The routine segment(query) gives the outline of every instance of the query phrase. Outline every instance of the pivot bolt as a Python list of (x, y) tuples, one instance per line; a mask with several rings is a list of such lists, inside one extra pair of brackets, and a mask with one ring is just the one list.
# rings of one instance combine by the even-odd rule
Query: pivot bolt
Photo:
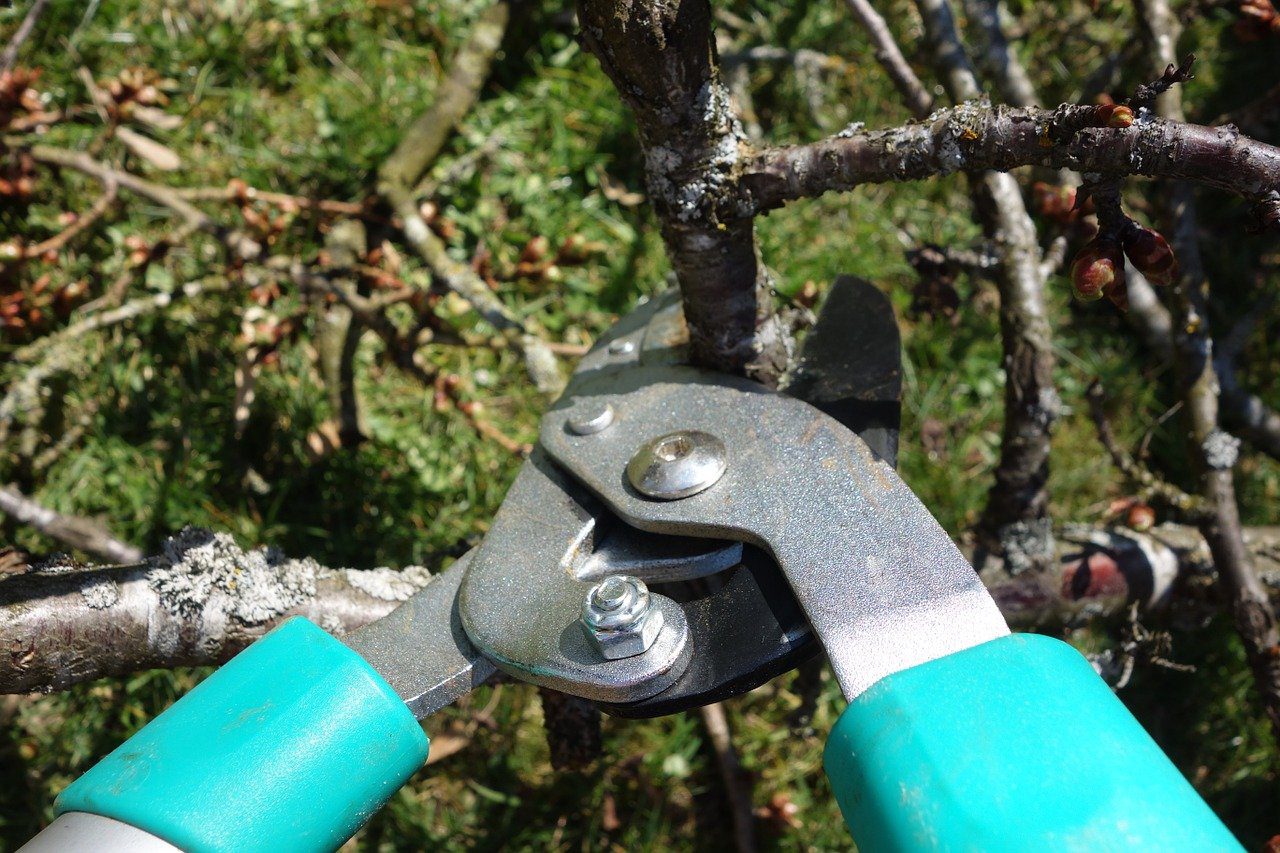
[(653, 606), (647, 587), (640, 579), (630, 576), (610, 576), (591, 588), (584, 604), (581, 620), (588, 635), (604, 658), (610, 660), (622, 659), (643, 653), (651, 647), (661, 631), (664, 619), (661, 610)]
[(706, 432), (691, 430), (684, 430), (663, 435), (643, 445), (634, 455), (626, 468), (629, 481), (636, 490), (648, 497), (663, 500), (672, 500), (692, 496), (708, 489), (720, 479), (727, 467), (726, 448), (719, 438)]

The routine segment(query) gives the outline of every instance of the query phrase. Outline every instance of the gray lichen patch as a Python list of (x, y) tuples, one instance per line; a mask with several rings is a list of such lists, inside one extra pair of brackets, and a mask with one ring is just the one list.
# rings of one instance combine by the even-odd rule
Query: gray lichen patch
[(187, 528), (163, 543), (160, 556), (153, 559), (147, 582), (169, 612), (181, 618), (193, 618), (211, 607), (218, 607), (231, 618), (244, 624), (256, 624), (269, 620), (315, 596), (318, 564), (309, 558), (295, 560), (287, 558), (277, 549), (260, 547), (246, 552), (227, 533), (216, 533), (196, 528)]
[(340, 570), (342, 577), (355, 589), (377, 599), (387, 601), (404, 601), (430, 582), (434, 576), (423, 566), (410, 566), (399, 571), (384, 567), (367, 570), (358, 570), (346, 569)]
[(117, 603), (119, 599), (119, 592), (116, 582), (106, 578), (90, 582), (81, 588), (80, 592), (85, 601), (86, 605), (92, 609), (106, 609)]
[(1239, 439), (1222, 430), (1214, 430), (1203, 440), (1202, 447), (1206, 465), (1211, 468), (1217, 470), (1225, 470), (1233, 467), (1238, 459), (1240, 443)]
[(1004, 556), (1006, 569), (1010, 575), (1016, 576), (1026, 571), (1038, 569), (1051, 557), (1054, 551), (1054, 537), (1051, 519), (1041, 518), (1015, 522), (1001, 528), (997, 533)]

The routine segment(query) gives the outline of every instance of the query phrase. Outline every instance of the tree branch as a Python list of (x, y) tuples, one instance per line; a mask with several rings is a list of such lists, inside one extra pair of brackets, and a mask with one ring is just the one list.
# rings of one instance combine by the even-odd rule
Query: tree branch
[(903, 55), (901, 49), (892, 35), (885, 20), (867, 0), (846, 0), (846, 5), (872, 41), (875, 57), (906, 102), (913, 115), (921, 118), (933, 110), (933, 99)]
[(378, 170), (378, 190), (401, 219), (403, 235), (438, 280), (469, 303), (490, 325), (502, 332), (513, 332), (525, 359), (527, 369), (536, 386), (545, 393), (556, 393), (563, 383), (555, 357), (538, 336), (531, 333), (522, 322), (469, 266), (451, 258), (443, 241), (433, 233), (419, 211), (414, 188), (425, 171), (431, 166), (458, 124), (475, 104), (507, 27), (509, 13), (508, 4), (499, 1), (485, 12), (453, 59), (448, 76), (444, 79), (429, 108), (408, 128), (394, 152)]
[(189, 528), (165, 543), (160, 556), (123, 566), (55, 565), (0, 579), (0, 646), (6, 653), (0, 660), (0, 693), (61, 690), (83, 681), (151, 668), (210, 664), (224, 661), (286, 617), (301, 614), (331, 632), (346, 632), (385, 615), (431, 579), (427, 570), (415, 566), (401, 571), (326, 569), (310, 559), (291, 560), (270, 549), (242, 550), (227, 535)]
[(699, 710), (721, 777), (723, 789), (730, 808), (735, 848), (739, 853), (754, 853), (757, 849), (754, 827), (754, 811), (752, 803), (752, 788), (749, 775), (744, 769), (732, 741), (732, 736), (723, 701), (701, 706)]
[(964, 0), (963, 4), (967, 18), (981, 31), (984, 51), (980, 55), (979, 61), (990, 78), (995, 80), (1000, 94), (1006, 101), (1016, 106), (1034, 106), (1039, 103), (1034, 87), (1024, 67), (1009, 43), (1000, 20), (1001, 4), (998, 0)]
[[(241, 550), (227, 535), (189, 528), (166, 542), (158, 556), (124, 566), (55, 565), (0, 579), (0, 694), (62, 690), (80, 682), (152, 668), (221, 663), (285, 618), (302, 614), (331, 632), (345, 633), (384, 616), (432, 578), (424, 568), (356, 570), (326, 568), (309, 559), (288, 559), (272, 549)], [(1098, 618), (1125, 618), (1130, 600), (1152, 609), (1168, 605), (1176, 590), (1211, 597), (1215, 569), (1206, 542), (1194, 528), (1168, 524), (1144, 534), (1125, 529), (1074, 525), (1058, 531), (1055, 569), (1011, 575), (994, 560), (982, 575), (1009, 623), (1020, 629), (1048, 628)], [(1280, 527), (1247, 529), (1244, 541), (1271, 589), (1280, 591)]]
[(770, 278), (756, 251), (751, 210), (720, 206), (720, 200), (734, 196), (746, 136), (729, 106), (729, 95), (720, 78), (708, 0), (687, 0), (677, 3), (635, 3), (628, 0), (579, 0), (578, 11), (584, 45), (593, 53), (635, 115), (644, 152), (648, 189), (683, 296), (693, 358), (706, 367), (753, 376), (767, 383), (776, 382), (789, 360), (790, 337), (773, 310)]
[(744, 162), (739, 194), (733, 199), (737, 212), (763, 212), (796, 199), (849, 190), (863, 184), (917, 180), (964, 171), (988, 170), (1005, 171), (1033, 164), (1113, 176), (1137, 175), (1189, 180), (1231, 192), (1250, 200), (1264, 228), (1280, 229), (1280, 148), (1242, 136), (1232, 127), (1212, 128), (1154, 117), (1123, 129), (1091, 126), (1094, 107), (1065, 104), (1053, 110), (1005, 107), (972, 102), (934, 112), (926, 121), (880, 131), (844, 134), (811, 144), (769, 149), (755, 154)]
[(257, 258), (261, 253), (262, 247), (244, 234), (227, 228), (180, 196), (175, 190), (143, 179), (129, 172), (112, 168), (99, 162), (87, 153), (71, 151), (42, 145), (31, 146), (30, 154), (37, 162), (78, 171), (95, 179), (107, 187), (115, 186), (141, 196), (174, 212), (193, 228), (209, 234), (225, 244), (235, 257), (245, 259)]
[[(979, 527), (985, 539), (1004, 556), (1012, 571), (1047, 567), (1053, 555), (1052, 528), (1048, 516), (1048, 483), (1051, 429), (1062, 408), (1053, 382), (1054, 356), (1044, 297), (1045, 272), (1035, 227), (1016, 181), (1010, 175), (987, 171), (972, 181), (975, 214), (988, 238), (996, 245), (999, 262), (994, 272), (1000, 295), (1001, 338), (1005, 373), (1005, 407), (1000, 458)], [(970, 100), (981, 95), (978, 79), (964, 50), (948, 0), (918, 0), (927, 40), (947, 89), (954, 101)]]

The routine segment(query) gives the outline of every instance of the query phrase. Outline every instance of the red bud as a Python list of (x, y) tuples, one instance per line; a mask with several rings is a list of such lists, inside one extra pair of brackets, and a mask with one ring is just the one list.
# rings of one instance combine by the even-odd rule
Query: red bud
[(1163, 286), (1171, 284), (1178, 272), (1177, 262), (1173, 251), (1163, 236), (1154, 230), (1137, 225), (1126, 232), (1124, 239), (1124, 251), (1134, 265), (1152, 285)]
[(1107, 104), (1096, 107), (1096, 115), (1100, 126), (1116, 129), (1128, 128), (1133, 125), (1135, 118), (1134, 112), (1129, 106), (1121, 104)]
[(1071, 270), (1071, 280), (1073, 293), (1078, 300), (1085, 302), (1096, 301), (1116, 288), (1124, 286), (1124, 262), (1121, 247), (1115, 240), (1099, 237), (1086, 244), (1075, 257)]
[(1155, 525), (1156, 515), (1153, 508), (1143, 503), (1136, 503), (1128, 510), (1127, 517), (1128, 526), (1138, 531), (1149, 530)]

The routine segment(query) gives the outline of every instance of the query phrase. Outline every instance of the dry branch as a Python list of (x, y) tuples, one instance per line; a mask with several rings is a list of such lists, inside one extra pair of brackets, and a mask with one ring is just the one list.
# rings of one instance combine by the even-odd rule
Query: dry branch
[(103, 217), (115, 202), (117, 195), (117, 188), (114, 182), (108, 181), (102, 194), (85, 213), (78, 216), (72, 223), (59, 233), (41, 242), (23, 247), (23, 255), (27, 257), (38, 257), (48, 252), (58, 252), (76, 237), (94, 224)]
[(0, 75), (7, 73), (15, 66), (18, 53), (21, 47), (30, 36), (49, 3), (49, 0), (33, 0), (25, 16), (9, 42), (0, 54)]
[(1144, 499), (1154, 499), (1174, 509), (1182, 520), (1192, 523), (1199, 522), (1211, 516), (1213, 510), (1202, 497), (1190, 494), (1160, 478), (1156, 474), (1136, 460), (1116, 439), (1105, 410), (1105, 394), (1100, 382), (1096, 380), (1089, 387), (1087, 394), (1091, 415), (1101, 443), (1107, 451), (1116, 467), (1127, 480), (1140, 489), (1140, 496)]
[(15, 521), (27, 525), (67, 546), (118, 563), (136, 562), (142, 558), (142, 551), (117, 539), (102, 525), (93, 520), (59, 513), (44, 506), (24, 495), (14, 487), (0, 487), (0, 513), (11, 516)]
[(30, 149), (31, 156), (37, 161), (48, 165), (75, 170), (91, 177), (108, 187), (113, 185), (141, 196), (176, 213), (190, 226), (213, 236), (228, 247), (234, 257), (246, 259), (257, 258), (263, 248), (245, 234), (229, 229), (187, 201), (171, 188), (150, 182), (128, 172), (110, 167), (96, 160), (87, 153), (37, 145)]
[(379, 168), (378, 190), (400, 218), (404, 236), (438, 281), (472, 305), (486, 321), (501, 332), (512, 334), (524, 355), (528, 373), (541, 392), (554, 393), (563, 385), (556, 359), (537, 335), (531, 333), (524, 323), (503, 304), (471, 267), (450, 257), (444, 242), (432, 232), (417, 205), (414, 187), (434, 161), (460, 121), (475, 104), (505, 32), (509, 15), (507, 4), (500, 1), (490, 8), (479, 20), (453, 60), (449, 74), (442, 83), (430, 107), (408, 129), (393, 153)]
[(846, 5), (860, 25), (867, 33), (873, 44), (875, 57), (900, 93), (914, 116), (921, 117), (929, 114), (933, 108), (933, 98), (904, 57), (885, 20), (867, 0), (846, 0)]
[(754, 814), (750, 776), (743, 767), (733, 743), (727, 715), (722, 701), (700, 707), (699, 711), (714, 753), (731, 814), (735, 848), (740, 853), (753, 853), (757, 848), (754, 827)]

